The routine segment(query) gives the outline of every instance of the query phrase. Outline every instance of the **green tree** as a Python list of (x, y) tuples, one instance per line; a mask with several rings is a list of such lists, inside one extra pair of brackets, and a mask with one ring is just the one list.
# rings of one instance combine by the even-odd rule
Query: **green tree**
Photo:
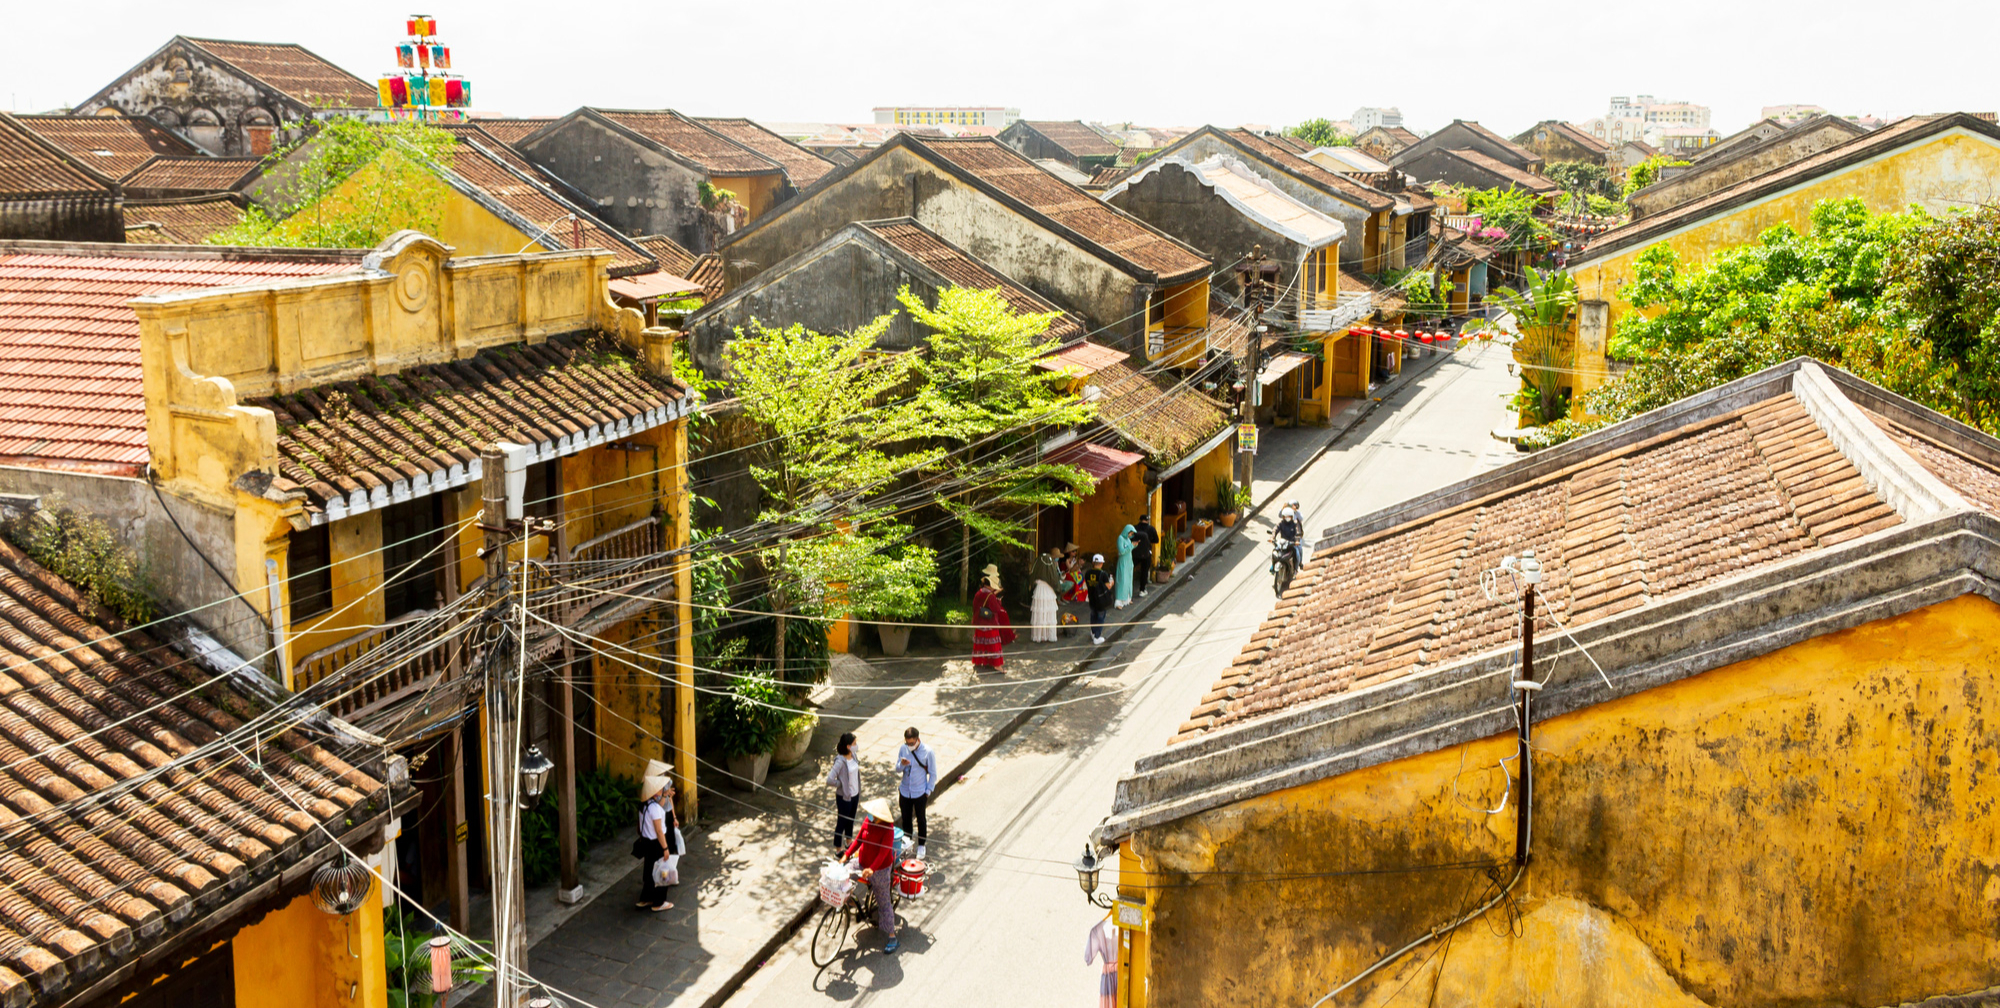
[(1547, 165), (1545, 172), (1546, 176), (1560, 185), (1569, 193), (1586, 197), (1593, 195), (1610, 199), (1616, 199), (1621, 193), (1611, 182), (1608, 170), (1604, 166), (1585, 162), (1558, 162)]
[(242, 222), (207, 239), (213, 244), (340, 248), (372, 248), (389, 235), (406, 228), (435, 234), (440, 226), (448, 189), (436, 173), (451, 166), (456, 140), (451, 132), (414, 122), (378, 123), (342, 118), (324, 124), (312, 136), (273, 153), (266, 161), (265, 177), (273, 182), (261, 202), (275, 208), (275, 216), (259, 206), (251, 206)]
[(919, 360), (911, 353), (877, 353), (876, 344), (894, 316), (886, 315), (848, 333), (818, 333), (797, 325), (776, 329), (753, 319), (747, 328), (738, 328), (725, 353), (734, 391), (746, 414), (770, 434), (749, 470), (769, 503), (761, 517), (778, 531), (762, 558), (772, 577), (772, 610), (777, 621), (774, 649), (779, 678), (785, 678), (786, 617), (798, 605), (809, 618), (824, 617), (839, 598), (838, 586), (869, 581), (872, 555), (827, 544), (845, 535), (866, 534), (874, 523), (887, 520), (871, 502), (902, 475), (935, 467), (944, 449), (917, 444), (928, 432), (929, 412), (922, 397), (911, 394), (919, 378)]
[(1632, 193), (1653, 183), (1658, 180), (1659, 169), (1666, 167), (1676, 167), (1688, 165), (1690, 161), (1673, 159), (1665, 155), (1657, 155), (1629, 169), (1621, 194), (1621, 198), (1629, 198)]
[(933, 331), (919, 367), (925, 383), (924, 403), (932, 435), (947, 451), (935, 501), (961, 523), (959, 594), (963, 602), (970, 588), (971, 536), (976, 532), (988, 541), (1020, 545), (1028, 527), (1021, 517), (1043, 506), (1073, 503), (1091, 485), (1087, 475), (1075, 467), (1041, 463), (1034, 458), (1041, 431), (1062, 429), (1090, 420), (1096, 408), (1066, 393), (1063, 376), (1038, 366), (1042, 338), (1058, 313), (1016, 313), (995, 289), (939, 288), (934, 309), (904, 287), (897, 296), (913, 320)]
[[(1563, 368), (1573, 357), (1572, 315), (1578, 300), (1576, 281), (1571, 275), (1557, 270), (1543, 271), (1527, 267), (1527, 284), (1521, 289), (1498, 287), (1489, 301), (1511, 315), (1516, 329), (1514, 356), (1521, 363), (1524, 388), (1533, 394), (1524, 398), (1536, 411), (1539, 424), (1553, 424), (1568, 414), (1568, 395), (1562, 390), (1568, 378)], [(1494, 328), (1483, 322), (1470, 331)]]
[(1291, 127), (1285, 131), (1288, 135), (1302, 140), (1316, 147), (1352, 146), (1352, 138), (1338, 130), (1330, 119), (1322, 117), (1307, 120)]

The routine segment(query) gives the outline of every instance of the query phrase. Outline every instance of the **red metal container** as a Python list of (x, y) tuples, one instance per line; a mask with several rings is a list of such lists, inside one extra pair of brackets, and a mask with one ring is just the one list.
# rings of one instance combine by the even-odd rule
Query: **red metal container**
[(926, 861), (918, 859), (909, 859), (902, 862), (896, 867), (893, 880), (899, 892), (906, 897), (922, 895), (927, 869)]

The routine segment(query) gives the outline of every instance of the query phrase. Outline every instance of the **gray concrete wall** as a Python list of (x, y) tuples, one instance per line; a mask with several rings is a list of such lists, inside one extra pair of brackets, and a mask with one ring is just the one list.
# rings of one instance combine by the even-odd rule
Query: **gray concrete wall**
[(236, 591), (202, 559), (227, 572), (235, 569), (233, 517), (166, 494), (158, 495), (144, 479), (17, 466), (0, 466), (0, 492), (39, 496), (48, 507), (59, 497), (63, 505), (104, 522), (140, 559), (167, 612), (191, 612), (187, 618), (244, 658), (265, 653), (270, 646), (264, 623), (245, 602), (228, 598)]
[[(233, 69), (177, 42), (119, 79), (107, 91), (76, 109), (79, 114), (93, 114), (109, 106), (137, 116), (153, 116), (210, 152), (219, 155), (252, 154), (243, 127), (245, 116), (258, 108), (269, 114), (278, 127), (272, 141), (277, 147), (303, 138), (312, 112), (276, 90), (240, 76)], [(176, 71), (185, 69), (185, 80), (175, 81)], [(214, 125), (202, 125), (207, 117), (213, 117)]]
[(808, 249), (851, 222), (907, 216), (1081, 319), (1096, 332), (1091, 339), (1128, 348), (1139, 347), (1143, 332), (1143, 307), (1152, 287), (904, 149), (887, 150), (834, 183), (784, 207), (733, 238), (723, 248), (728, 287), (732, 290), (792, 255)]
[[(1348, 236), (1341, 244), (1341, 263), (1344, 268), (1358, 271), (1364, 267), (1364, 239), (1372, 211), (1351, 204), (1316, 186), (1294, 177), (1276, 166), (1244, 152), (1211, 135), (1196, 136), (1178, 149), (1177, 154), (1192, 162), (1198, 162), (1217, 154), (1238, 158), (1253, 171), (1273, 183), (1279, 190), (1320, 212), (1341, 221), (1346, 227)], [(1228, 262), (1236, 257), (1232, 255), (1216, 262)]]
[(848, 240), (811, 257), (789, 262), (759, 277), (751, 288), (690, 318), (690, 348), (698, 365), (712, 377), (722, 374), (724, 350), (738, 328), (748, 326), (753, 318), (773, 325), (799, 324), (816, 332), (851, 331), (893, 310), (898, 313), (877, 345), (888, 350), (911, 349), (930, 333), (901, 312), (896, 293), (906, 284), (928, 304), (935, 305), (935, 287), (929, 277), (916, 275), (876, 248), (859, 240)]
[[(1108, 200), (1111, 204), (1197, 248), (1215, 263), (1231, 263), (1246, 255), (1253, 246), (1261, 245), (1266, 255), (1280, 266), (1279, 282), (1287, 287), (1295, 283), (1307, 247), (1269, 230), (1250, 219), (1189, 170), (1177, 164), (1166, 164)], [(1235, 270), (1225, 270), (1211, 280), (1212, 287), (1240, 297), (1243, 291)]]
[(698, 187), (705, 175), (592, 119), (578, 116), (522, 144), (522, 151), (531, 162), (548, 170), (588, 197), (592, 210), (626, 234), (665, 234), (696, 254), (715, 250), (700, 219)]

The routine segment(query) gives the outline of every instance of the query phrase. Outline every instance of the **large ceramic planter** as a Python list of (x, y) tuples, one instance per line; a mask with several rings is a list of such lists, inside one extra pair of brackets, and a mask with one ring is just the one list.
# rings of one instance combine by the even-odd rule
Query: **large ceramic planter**
[(803, 762), (807, 754), (817, 723), (817, 716), (803, 720), (803, 727), (799, 730), (783, 736), (777, 744), (770, 758), (770, 769), (781, 771), (790, 769)]
[(907, 624), (895, 624), (877, 623), (876, 627), (883, 654), (890, 657), (901, 657), (906, 655), (912, 628)]
[(936, 629), (941, 642), (946, 646), (958, 649), (970, 649), (973, 642), (974, 627), (968, 625), (956, 625), (952, 626), (941, 626)]
[(1227, 512), (1218, 516), (1217, 523), (1225, 528), (1235, 526), (1239, 516), (1236, 512)]
[(729, 756), (726, 761), (727, 775), (731, 786), (744, 791), (753, 791), (762, 786), (767, 777), (772, 759), (772, 753), (761, 753), (747, 756)]

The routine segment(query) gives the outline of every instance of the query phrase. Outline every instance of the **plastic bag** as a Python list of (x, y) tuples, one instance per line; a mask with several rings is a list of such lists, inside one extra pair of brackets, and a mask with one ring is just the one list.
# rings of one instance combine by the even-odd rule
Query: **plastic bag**
[(670, 855), (654, 861), (651, 867), (653, 882), (656, 887), (663, 887), (679, 884), (677, 865), (680, 855)]
[(844, 904), (854, 884), (854, 880), (851, 868), (844, 863), (828, 860), (822, 867), (820, 876), (819, 891), (820, 899), (829, 905), (837, 907)]

